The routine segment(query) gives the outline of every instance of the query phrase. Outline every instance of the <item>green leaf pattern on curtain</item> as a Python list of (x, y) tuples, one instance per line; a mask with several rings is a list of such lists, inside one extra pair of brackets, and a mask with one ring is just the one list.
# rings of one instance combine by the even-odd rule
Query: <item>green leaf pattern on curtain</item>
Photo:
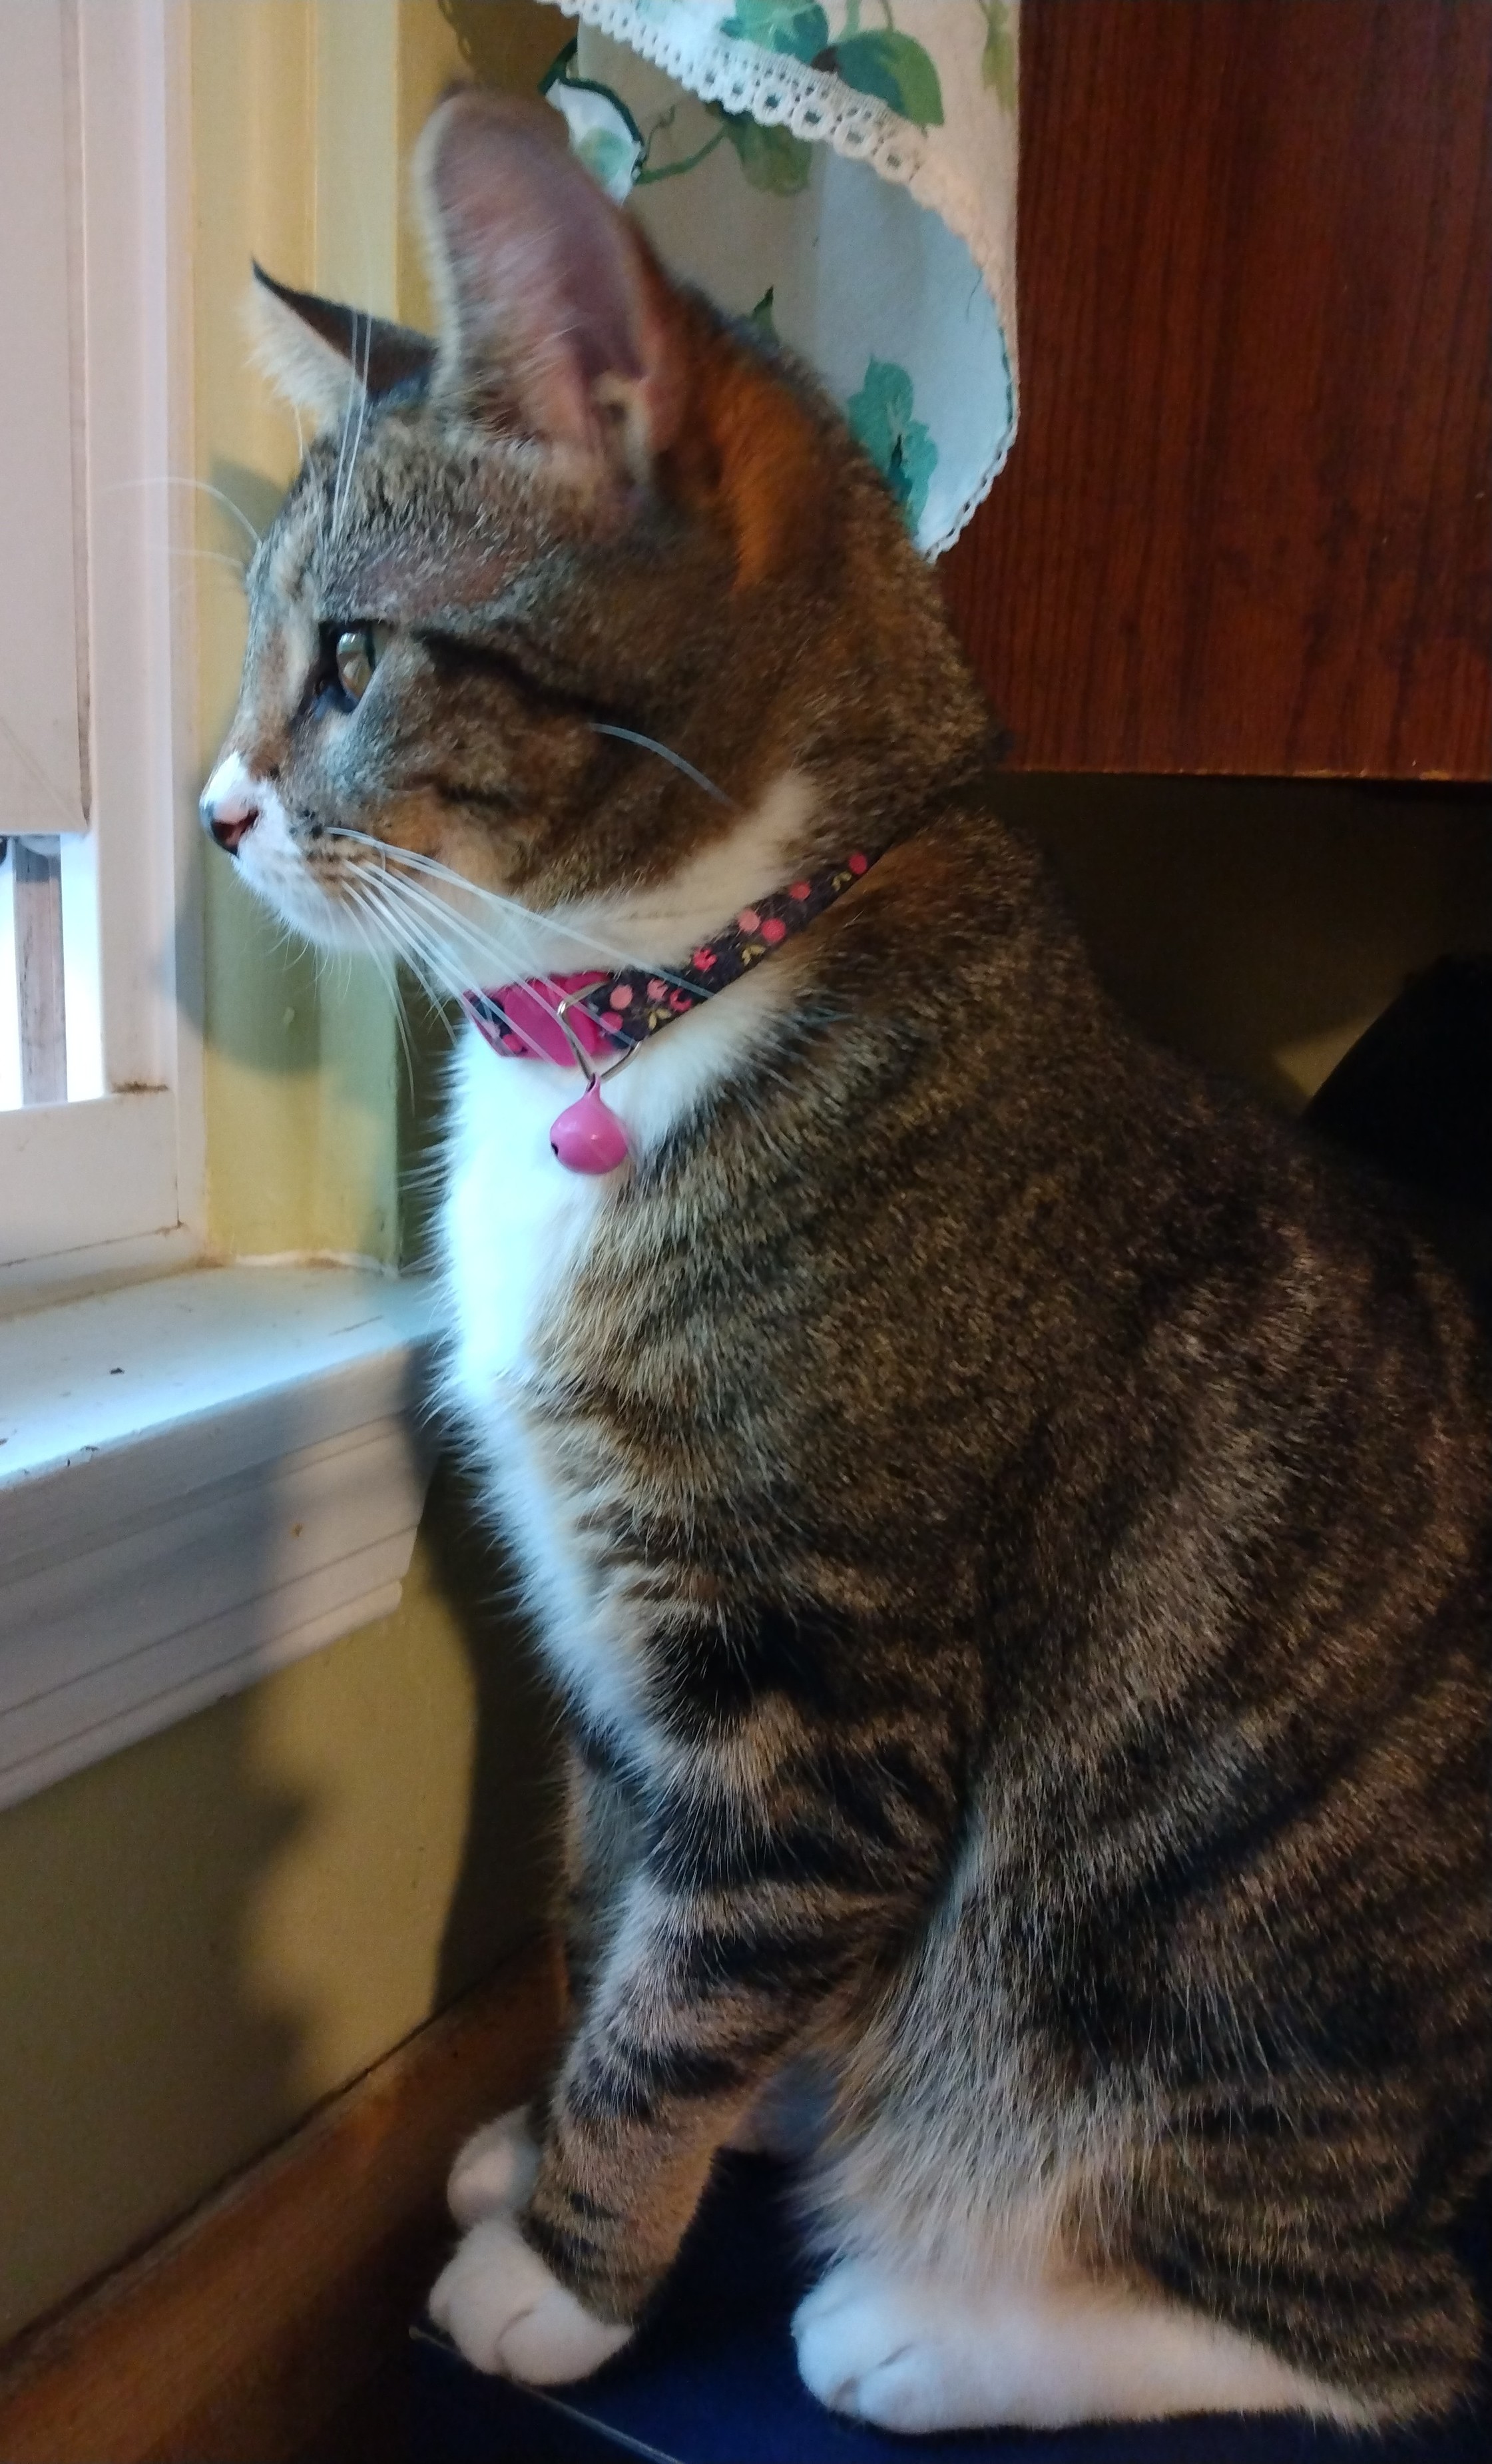
[(1013, 337), (1019, 0), (556, 0), (583, 30), (557, 57), (540, 89), (566, 119), (573, 147), (613, 198), (631, 196), (667, 260), (816, 366), (892, 491), (920, 544), (934, 554), (955, 537), (1002, 464), (1016, 428)]
[(929, 427), (913, 418), (913, 384), (907, 370), (896, 363), (870, 358), (862, 388), (845, 402), (845, 410), (853, 433), (870, 455), (901, 505), (910, 526), (914, 530), (922, 515), (930, 483), (939, 456)]

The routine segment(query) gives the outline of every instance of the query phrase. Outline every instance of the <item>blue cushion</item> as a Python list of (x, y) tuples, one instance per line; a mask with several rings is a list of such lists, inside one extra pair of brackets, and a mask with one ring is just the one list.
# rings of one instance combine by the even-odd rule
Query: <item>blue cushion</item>
[[(472, 2372), (432, 2329), (416, 2329), (410, 2352), (412, 2464), (495, 2464), (503, 2457), (550, 2464), (641, 2454), (673, 2464), (1492, 2464), (1492, 2402), (1442, 2431), (1384, 2440), (1347, 2436), (1293, 2419), (1219, 2417), (1047, 2433), (986, 2432), (908, 2439), (845, 2422), (816, 2405), (798, 2379), (788, 2321), (807, 2278), (787, 2227), (782, 2170), (762, 2159), (726, 2158), (654, 2317), (630, 2348), (590, 2382), (556, 2391), (524, 2390)], [(1486, 2234), (1479, 2250), (1485, 2282)]]

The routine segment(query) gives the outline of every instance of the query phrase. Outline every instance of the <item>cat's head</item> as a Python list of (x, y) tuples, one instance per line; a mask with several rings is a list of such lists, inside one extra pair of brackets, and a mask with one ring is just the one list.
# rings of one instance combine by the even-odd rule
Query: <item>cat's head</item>
[[(540, 911), (666, 878), (791, 766), (832, 745), (835, 716), (878, 633), (928, 593), (890, 500), (813, 389), (665, 276), (633, 223), (612, 206), (536, 112), (468, 92), (444, 103), (423, 138), (418, 171), (442, 330), (435, 341), (260, 278), (266, 354), (274, 376), (316, 425), (299, 474), (249, 570), (250, 629), (240, 707), (203, 802), (204, 819), (260, 895), (322, 943), (408, 942), (421, 899), (440, 894), (432, 864)], [(717, 796), (629, 738), (651, 737), (713, 783)], [(866, 689), (862, 731), (872, 768), (880, 695)]]

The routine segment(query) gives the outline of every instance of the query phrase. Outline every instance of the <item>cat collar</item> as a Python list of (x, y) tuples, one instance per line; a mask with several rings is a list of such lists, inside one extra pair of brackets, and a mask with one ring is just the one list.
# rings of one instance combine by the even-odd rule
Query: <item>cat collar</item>
[(561, 1163), (580, 1174), (605, 1175), (618, 1168), (629, 1153), (624, 1126), (603, 1101), (603, 1085), (649, 1038), (738, 979), (794, 934), (807, 926), (870, 868), (873, 857), (860, 850), (739, 911), (724, 933), (695, 949), (680, 970), (631, 968), (612, 974), (592, 970), (466, 991), (461, 997), (463, 1010), (494, 1051), (516, 1058), (538, 1058), (581, 1069), (586, 1089), (551, 1125), (551, 1147)]

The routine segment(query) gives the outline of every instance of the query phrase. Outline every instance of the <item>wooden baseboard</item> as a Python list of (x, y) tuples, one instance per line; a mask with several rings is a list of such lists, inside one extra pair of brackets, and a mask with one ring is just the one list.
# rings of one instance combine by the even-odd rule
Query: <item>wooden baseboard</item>
[(0, 2363), (0, 2455), (6, 2464), (290, 2464), (388, 2363), (450, 2227), (443, 2211), (442, 2182), (456, 2145), (474, 2125), (528, 2095), (556, 2035), (560, 2007), (560, 1967), (552, 1946), (543, 1943), (520, 1954), (485, 1985), (435, 2019), (152, 2247), (24, 2339)]

